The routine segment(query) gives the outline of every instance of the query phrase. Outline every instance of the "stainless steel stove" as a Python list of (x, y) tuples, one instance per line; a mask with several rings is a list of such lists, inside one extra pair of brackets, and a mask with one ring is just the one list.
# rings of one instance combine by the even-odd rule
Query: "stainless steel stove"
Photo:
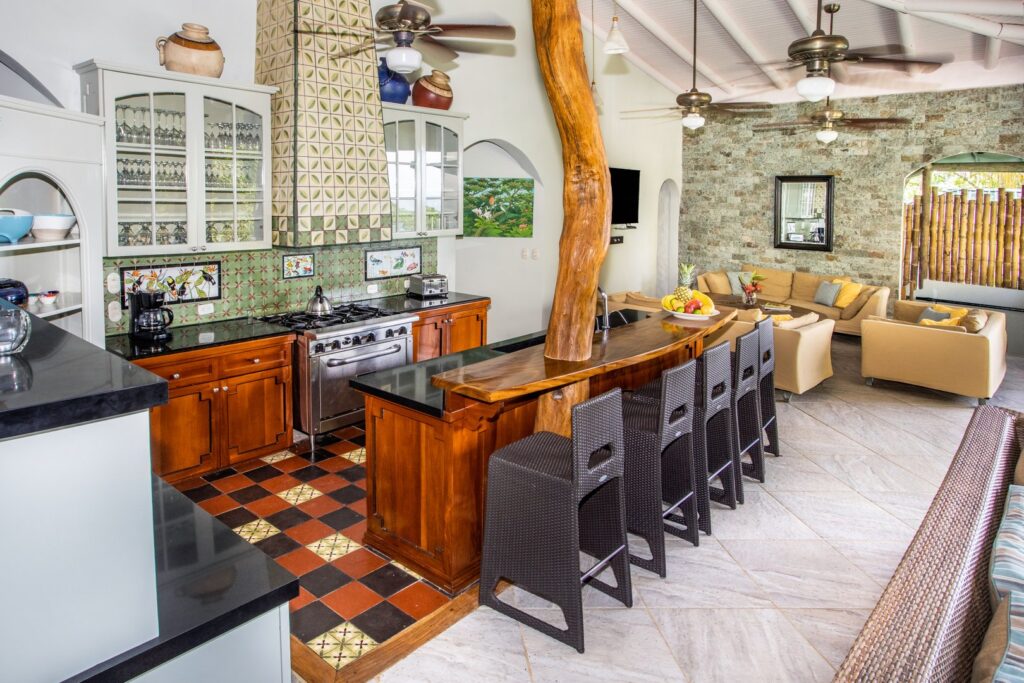
[(412, 324), (418, 320), (417, 316), (402, 313), (396, 314), (360, 304), (343, 304), (334, 308), (331, 314), (320, 316), (299, 312), (266, 316), (260, 320), (286, 326), (299, 333), (295, 363), (295, 424), (315, 441), (315, 436), (362, 420), (364, 416), (364, 401), (362, 395), (349, 386), (349, 379), (358, 375), (412, 363)]

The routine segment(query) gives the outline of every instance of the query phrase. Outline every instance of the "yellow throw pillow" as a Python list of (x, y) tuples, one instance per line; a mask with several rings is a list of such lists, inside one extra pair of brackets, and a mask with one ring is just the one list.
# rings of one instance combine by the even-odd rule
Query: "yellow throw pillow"
[(842, 284), (841, 289), (834, 302), (834, 307), (842, 309), (845, 308), (856, 300), (864, 286), (863, 284), (837, 279), (833, 279), (832, 284)]
[(793, 320), (793, 316), (788, 314), (777, 314), (771, 316), (774, 324), (778, 324), (784, 322)]
[(921, 320), (917, 323), (920, 325), (934, 327), (959, 327), (960, 319), (956, 318), (948, 318), (940, 321), (925, 319)]

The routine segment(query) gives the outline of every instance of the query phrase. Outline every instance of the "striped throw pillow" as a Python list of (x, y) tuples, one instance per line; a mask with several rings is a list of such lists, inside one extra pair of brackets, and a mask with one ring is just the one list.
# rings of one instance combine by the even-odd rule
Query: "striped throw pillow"
[(998, 606), (999, 602), (1011, 592), (1024, 593), (1024, 486), (1010, 485), (1008, 491), (1002, 519), (994, 540), (990, 566), (990, 578), (993, 610)]

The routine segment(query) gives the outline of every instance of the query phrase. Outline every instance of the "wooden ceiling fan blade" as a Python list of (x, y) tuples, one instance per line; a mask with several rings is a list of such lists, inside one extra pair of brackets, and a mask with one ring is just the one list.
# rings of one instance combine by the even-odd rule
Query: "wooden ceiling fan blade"
[(902, 59), (878, 57), (861, 57), (855, 60), (851, 60), (850, 63), (871, 68), (886, 68), (905, 67), (914, 66), (919, 72), (926, 73), (932, 73), (944, 64), (941, 62), (913, 59)]
[(660, 111), (681, 111), (682, 107), (674, 106), (672, 107), (645, 108), (640, 109), (624, 110), (619, 113), (640, 113)]
[(765, 109), (774, 106), (768, 102), (742, 102), (724, 101), (722, 102), (713, 102), (708, 106), (715, 108), (748, 109)]
[(373, 39), (365, 39), (362, 43), (331, 53), (331, 58), (339, 59), (348, 58), (368, 50), (376, 46), (377, 41)]
[(486, 40), (513, 40), (516, 36), (516, 28), (510, 25), (464, 24), (447, 24), (434, 24), (429, 28), (436, 29), (445, 37), (481, 39)]
[(816, 122), (807, 120), (794, 120), (796, 121), (775, 122), (759, 124), (754, 124), (752, 127), (753, 130), (773, 130), (789, 128), (813, 126), (820, 125)]
[(845, 118), (838, 121), (841, 125), (862, 126), (890, 126), (905, 125), (911, 123), (910, 119), (902, 118)]
[(769, 116), (771, 112), (758, 110), (734, 110), (723, 108), (716, 108), (713, 110), (715, 116), (723, 116), (727, 118), (745, 119), (750, 118), (759, 118)]
[(443, 70), (455, 66), (454, 61), (458, 56), (458, 52), (438, 41), (433, 36), (427, 35), (422, 35), (417, 37), (414, 43), (414, 47), (422, 53), (424, 60), (434, 66)]
[(889, 44), (887, 45), (881, 45), (864, 48), (858, 48), (846, 51), (847, 56), (855, 55), (868, 56), (877, 56), (900, 55), (906, 54), (905, 48), (899, 44)]

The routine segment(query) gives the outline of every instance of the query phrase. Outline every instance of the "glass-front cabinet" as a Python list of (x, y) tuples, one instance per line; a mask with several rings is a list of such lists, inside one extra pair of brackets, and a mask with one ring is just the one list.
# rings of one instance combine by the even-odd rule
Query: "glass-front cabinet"
[(270, 248), (269, 155), (270, 96), (274, 89), (262, 86), (230, 86), (211, 79), (175, 73), (144, 73), (106, 64), (89, 62), (76, 66), (82, 80), (83, 99), (87, 111), (106, 117), (108, 197), (106, 254), (110, 256), (263, 249)]
[(465, 115), (445, 111), (405, 105), (384, 104), (384, 137), (388, 165), (394, 238), (422, 236), (462, 235), (462, 128)]

